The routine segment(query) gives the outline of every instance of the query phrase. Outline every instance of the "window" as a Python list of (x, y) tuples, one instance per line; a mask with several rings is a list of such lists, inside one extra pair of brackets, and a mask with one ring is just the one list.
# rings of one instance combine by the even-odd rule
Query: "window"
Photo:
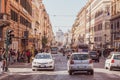
[(19, 0), (14, 0), (17, 2), (19, 2)]
[(119, 29), (119, 20), (117, 23), (117, 29)]
[(120, 60), (120, 55), (114, 55), (114, 59)]
[(73, 60), (85, 60), (89, 59), (89, 55), (87, 54), (74, 54), (72, 57)]
[(26, 0), (20, 0), (20, 3), (23, 8), (31, 15), (32, 15), (32, 7), (28, 1)]
[(11, 20), (16, 21), (17, 23), (18, 19), (18, 15), (15, 11), (11, 10)]
[(24, 18), (25, 17), (20, 16), (20, 23), (30, 28), (31, 28), (31, 22), (30, 22)]

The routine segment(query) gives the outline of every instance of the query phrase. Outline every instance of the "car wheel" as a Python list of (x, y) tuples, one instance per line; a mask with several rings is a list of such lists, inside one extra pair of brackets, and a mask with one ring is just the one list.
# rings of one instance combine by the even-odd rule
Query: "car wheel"
[(109, 70), (112, 71), (114, 69), (111, 67), (109, 67)]
[(99, 63), (99, 58), (98, 61)]
[(69, 75), (72, 75), (72, 71), (69, 71)]
[(90, 75), (94, 75), (94, 71), (92, 69), (90, 72)]
[(32, 71), (35, 71), (35, 69), (32, 69)]
[(106, 66), (105, 69), (108, 69)]

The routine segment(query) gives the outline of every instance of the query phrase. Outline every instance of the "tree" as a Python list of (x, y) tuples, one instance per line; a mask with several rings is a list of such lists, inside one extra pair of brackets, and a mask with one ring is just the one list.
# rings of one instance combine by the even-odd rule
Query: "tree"
[(45, 48), (47, 43), (48, 43), (48, 40), (46, 36), (43, 36), (42, 39), (42, 47)]

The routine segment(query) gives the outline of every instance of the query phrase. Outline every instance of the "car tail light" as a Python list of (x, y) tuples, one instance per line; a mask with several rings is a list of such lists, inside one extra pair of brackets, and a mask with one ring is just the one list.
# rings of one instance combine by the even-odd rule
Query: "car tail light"
[(74, 64), (74, 61), (72, 60), (71, 59), (70, 64)]
[(92, 59), (91, 61), (90, 59), (89, 63), (93, 63)]
[(114, 63), (114, 59), (110, 61), (112, 62), (110, 63)]

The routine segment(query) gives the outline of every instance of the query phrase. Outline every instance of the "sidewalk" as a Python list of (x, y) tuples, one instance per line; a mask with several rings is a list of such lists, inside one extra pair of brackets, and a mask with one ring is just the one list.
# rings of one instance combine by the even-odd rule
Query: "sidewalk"
[(0, 74), (0, 80), (8, 76), (9, 76), (10, 72), (10, 69), (9, 68), (26, 68), (31, 67), (31, 63), (22, 63), (16, 62), (18, 63), (15, 63), (11, 65), (8, 66), (8, 70), (7, 72), (2, 72), (4, 73)]
[(25, 68), (30, 66), (31, 68), (31, 63), (22, 63), (16, 62), (18, 63), (15, 63), (11, 65), (7, 66), (10, 68)]

